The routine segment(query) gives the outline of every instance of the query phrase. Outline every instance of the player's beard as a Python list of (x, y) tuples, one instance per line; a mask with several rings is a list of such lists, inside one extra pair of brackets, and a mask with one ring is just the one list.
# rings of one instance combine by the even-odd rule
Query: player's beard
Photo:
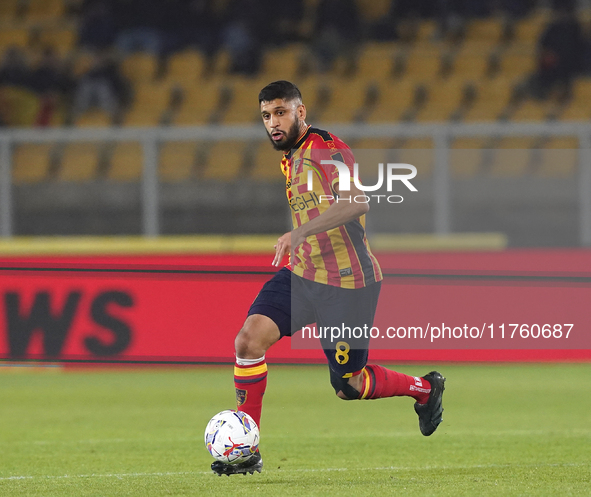
[(277, 142), (273, 140), (271, 133), (267, 132), (272, 145), (275, 149), (280, 151), (287, 152), (293, 148), (296, 143), (299, 136), (300, 131), (299, 126), (299, 121), (296, 119), (290, 128), (287, 133), (281, 140)]

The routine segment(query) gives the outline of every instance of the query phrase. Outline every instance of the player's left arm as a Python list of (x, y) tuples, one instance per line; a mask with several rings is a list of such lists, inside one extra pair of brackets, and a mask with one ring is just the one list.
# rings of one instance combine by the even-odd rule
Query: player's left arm
[[(305, 241), (307, 237), (336, 228), (356, 219), (370, 211), (368, 202), (360, 203), (345, 201), (343, 202), (335, 202), (322, 214), (279, 238), (275, 247), (276, 253), (273, 262), (273, 266), (279, 266), (284, 256), (294, 250)], [(353, 182), (350, 183), (350, 191), (345, 193), (352, 199), (358, 196), (364, 196), (363, 192), (357, 188)], [(336, 193), (340, 195), (337, 184), (335, 186)]]

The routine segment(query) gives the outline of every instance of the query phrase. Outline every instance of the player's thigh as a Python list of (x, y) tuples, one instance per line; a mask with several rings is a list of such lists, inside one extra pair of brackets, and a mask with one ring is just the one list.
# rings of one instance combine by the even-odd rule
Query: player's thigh
[(235, 347), (238, 356), (245, 357), (251, 353), (263, 353), (281, 338), (280, 332), (278, 326), (269, 316), (262, 314), (250, 314), (246, 319), (242, 327), (235, 340)]
[(332, 370), (342, 375), (357, 372), (365, 367), (367, 360), (372, 328), (380, 290), (380, 283), (376, 283), (367, 287), (353, 290), (334, 288), (327, 290), (331, 294), (316, 306), (317, 324), (323, 328), (321, 341), (323, 349)]
[(275, 323), (279, 332), (279, 338), (290, 336), (305, 325), (314, 321), (314, 313), (313, 308), (302, 293), (300, 281), (287, 268), (281, 268), (272, 279), (265, 283), (249, 310), (247, 321), (254, 315), (260, 315), (265, 316)]

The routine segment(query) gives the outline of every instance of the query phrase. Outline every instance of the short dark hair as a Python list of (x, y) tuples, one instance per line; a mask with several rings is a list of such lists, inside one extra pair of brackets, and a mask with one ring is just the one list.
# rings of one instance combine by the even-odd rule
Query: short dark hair
[(291, 101), (297, 99), (302, 100), (301, 92), (295, 84), (285, 80), (280, 80), (271, 83), (264, 87), (260, 92), (258, 98), (259, 104), (264, 101), (269, 102), (279, 98), (287, 101)]

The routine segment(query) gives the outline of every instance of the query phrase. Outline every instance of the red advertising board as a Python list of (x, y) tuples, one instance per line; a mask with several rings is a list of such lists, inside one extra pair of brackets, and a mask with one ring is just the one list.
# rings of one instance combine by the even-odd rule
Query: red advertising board
[[(0, 358), (14, 360), (43, 360), (117, 362), (233, 362), (233, 339), (261, 285), (274, 273), (267, 255), (55, 257), (3, 258), (0, 265)], [(396, 254), (381, 254), (379, 258), (386, 275), (375, 324), (381, 336), (374, 340), (372, 360), (391, 362), (418, 361), (488, 361), (591, 360), (591, 312), (587, 309), (591, 298), (591, 250), (512, 250), (503, 252)], [(323, 352), (315, 347), (318, 341), (282, 340), (267, 353), (271, 362), (307, 363), (324, 361)]]

